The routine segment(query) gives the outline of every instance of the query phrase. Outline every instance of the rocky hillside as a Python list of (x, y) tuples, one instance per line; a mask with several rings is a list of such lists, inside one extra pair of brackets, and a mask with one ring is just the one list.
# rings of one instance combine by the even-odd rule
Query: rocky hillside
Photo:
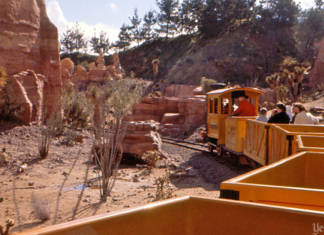
[(191, 84), (196, 85), (200, 83), (200, 78), (204, 76), (209, 78), (213, 78), (219, 81), (231, 81), (232, 83), (249, 84), (256, 82), (262, 85), (264, 82), (264, 75), (275, 71), (283, 56), (291, 54), (293, 52), (280, 50), (280, 45), (273, 40), (280, 32), (273, 32), (260, 36), (252, 36), (243, 28), (234, 32), (230, 32), (219, 37), (206, 40), (198, 36), (181, 36), (176, 38), (165, 40), (161, 39), (150, 43), (146, 43), (136, 48), (120, 53), (120, 58), (122, 66), (128, 73), (134, 72), (137, 77), (142, 77), (146, 79), (153, 79), (152, 60), (159, 59), (160, 63), (159, 70), (158, 79), (177, 84)]

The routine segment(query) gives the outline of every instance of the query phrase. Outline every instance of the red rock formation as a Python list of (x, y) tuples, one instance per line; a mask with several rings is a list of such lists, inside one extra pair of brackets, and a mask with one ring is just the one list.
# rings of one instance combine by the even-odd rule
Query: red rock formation
[(28, 98), (32, 104), (32, 115), (31, 120), (40, 123), (42, 119), (43, 109), (43, 90), (45, 77), (42, 75), (36, 75), (34, 71), (30, 70), (25, 71), (13, 76), (15, 78), (20, 82), (23, 88), (26, 93)]
[(316, 45), (315, 45), (318, 49), (318, 54), (314, 64), (313, 68), (310, 73), (311, 81), (313, 87), (319, 86), (324, 84), (324, 79), (322, 79), (324, 75), (324, 39), (321, 39), (323, 40)]
[(32, 120), (32, 104), (28, 97), (26, 92), (24, 88), (21, 83), (20, 83), (16, 77), (11, 77), (8, 83), (7, 90), (7, 91), (9, 106), (10, 110), (14, 111), (14, 116), (23, 123), (25, 124), (29, 124)]
[(88, 74), (87, 70), (83, 67), (84, 66), (78, 65), (74, 74), (74, 81), (84, 81), (88, 80)]
[(158, 132), (157, 133), (158, 127), (158, 123), (151, 121), (146, 122), (130, 122), (128, 126), (127, 132), (122, 145), (124, 153), (128, 153), (140, 156), (144, 153), (148, 151), (156, 150), (157, 151), (161, 151), (161, 144), (162, 144), (160, 136)]
[(47, 114), (47, 118), (51, 113), (60, 111), (61, 107), (61, 94), (62, 84), (60, 72), (60, 64), (58, 38), (58, 33), (56, 27), (52, 24), (47, 16), (45, 4), (45, 0), (7, 0), (5, 1), (0, 1), (0, 66), (4, 67), (8, 73), (9, 77), (22, 71), (25, 71), (29, 69), (46, 76), (44, 97)]
[(186, 98), (194, 96), (194, 89), (198, 87), (197, 86), (189, 85), (182, 85), (174, 84), (176, 85), (171, 85), (166, 88), (165, 91), (165, 96), (170, 97)]
[(72, 79), (72, 75), (74, 71), (74, 65), (73, 61), (69, 58), (66, 58), (61, 61), (61, 70), (62, 82), (63, 86), (69, 82)]
[[(173, 97), (146, 97), (142, 98), (141, 103), (134, 105), (132, 115), (130, 115), (124, 120), (131, 121), (146, 121), (153, 120), (161, 123), (160, 133), (164, 135), (177, 137), (182, 136), (194, 129), (204, 124), (206, 120), (206, 101), (205, 96), (193, 96), (193, 91), (195, 88), (194, 86), (176, 85), (172, 85), (166, 88), (168, 95)], [(192, 95), (192, 97), (184, 98), (184, 96), (189, 96)]]

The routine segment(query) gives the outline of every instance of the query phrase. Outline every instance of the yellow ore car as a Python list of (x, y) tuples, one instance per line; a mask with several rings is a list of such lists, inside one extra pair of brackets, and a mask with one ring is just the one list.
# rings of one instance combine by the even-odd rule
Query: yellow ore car
[(147, 205), (139, 208), (131, 209), (120, 212), (116, 212), (78, 220), (48, 227), (24, 232), (19, 235), (130, 235), (209, 235), (213, 234), (222, 235), (238, 235), (242, 234), (253, 235), (263, 235), (308, 234), (313, 234), (314, 229), (324, 225), (324, 213), (317, 211), (310, 211), (270, 205), (265, 205), (239, 201), (226, 200), (218, 199), (214, 200), (194, 197), (184, 197)]
[(212, 91), (207, 94), (208, 109), (207, 116), (207, 133), (209, 146), (211, 153), (215, 148), (218, 155), (221, 155), (223, 150), (229, 151), (238, 155), (243, 154), (246, 129), (246, 120), (256, 118), (256, 116), (251, 117), (247, 116), (232, 116), (234, 109), (238, 102), (236, 98), (242, 95), (248, 97), (249, 102), (253, 104), (257, 114), (258, 104), (258, 97), (264, 92), (256, 88), (226, 88)]

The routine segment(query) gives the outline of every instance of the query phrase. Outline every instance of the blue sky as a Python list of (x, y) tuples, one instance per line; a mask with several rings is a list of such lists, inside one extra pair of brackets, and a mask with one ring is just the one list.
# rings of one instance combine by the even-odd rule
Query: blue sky
[(93, 1), (85, 0), (46, 0), (48, 14), (51, 20), (58, 28), (61, 34), (63, 32), (77, 22), (87, 38), (91, 37), (94, 33), (94, 29), (99, 34), (101, 30), (107, 32), (109, 37), (110, 41), (114, 41), (117, 39), (120, 27), (124, 23), (129, 24), (129, 17), (133, 15), (135, 7), (136, 9), (137, 7), (139, 16), (142, 17), (147, 12), (152, 9), (157, 9), (156, 0), (91, 0)]
[[(53, 23), (58, 27), (60, 34), (77, 22), (87, 38), (93, 36), (95, 30), (98, 34), (102, 31), (107, 32), (110, 41), (117, 41), (119, 30), (123, 23), (129, 23), (129, 17), (133, 15), (135, 7), (136, 9), (137, 7), (140, 18), (148, 11), (157, 8), (156, 4), (156, 0), (79, 0), (46, 0), (48, 14)], [(310, 8), (315, 0), (301, 0), (300, 3), (303, 8)]]

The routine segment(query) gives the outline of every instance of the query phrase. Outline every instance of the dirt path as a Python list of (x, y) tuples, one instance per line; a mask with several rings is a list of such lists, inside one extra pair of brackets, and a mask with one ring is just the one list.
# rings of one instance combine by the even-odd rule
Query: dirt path
[[(39, 127), (33, 126), (22, 126), (24, 127), (4, 128), (0, 131), (0, 147), (6, 149), (10, 159), (10, 166), (0, 167), (0, 225), (9, 217), (15, 220), (17, 225), (13, 231), (24, 230), (37, 227), (47, 226), (53, 223), (57, 204), (58, 192), (64, 180), (66, 181), (60, 196), (56, 223), (69, 221), (81, 190), (87, 165), (92, 142), (89, 133), (85, 132), (79, 133), (83, 138), (83, 143), (77, 143), (72, 146), (65, 145), (66, 140), (64, 136), (56, 139), (52, 142), (49, 156), (43, 160), (38, 159), (38, 147), (40, 132)], [(95, 185), (86, 188), (76, 218), (82, 218), (90, 216), (143, 205), (154, 201), (156, 196), (156, 187), (155, 183), (157, 178), (166, 176), (171, 181), (169, 185), (173, 197), (189, 195), (215, 198), (219, 196), (219, 185), (221, 181), (236, 176), (244, 171), (233, 168), (230, 164), (221, 162), (211, 155), (165, 144), (162, 149), (169, 154), (170, 159), (169, 166), (174, 170), (160, 169), (149, 169), (144, 166), (138, 166), (122, 165), (118, 173), (116, 184), (106, 203), (99, 204), (99, 192)], [(41, 222), (38, 217), (35, 208), (31, 202), (32, 197), (47, 209), (50, 219), (45, 222)], [(97, 176), (94, 170), (95, 165), (90, 165), (88, 181), (93, 182)], [(27, 162), (27, 166), (21, 174), (16, 174), (18, 166), (23, 166)], [(74, 162), (75, 166), (66, 180), (66, 176)], [(166, 187), (164, 191), (170, 191)], [(15, 185), (16, 190), (12, 190)]]

